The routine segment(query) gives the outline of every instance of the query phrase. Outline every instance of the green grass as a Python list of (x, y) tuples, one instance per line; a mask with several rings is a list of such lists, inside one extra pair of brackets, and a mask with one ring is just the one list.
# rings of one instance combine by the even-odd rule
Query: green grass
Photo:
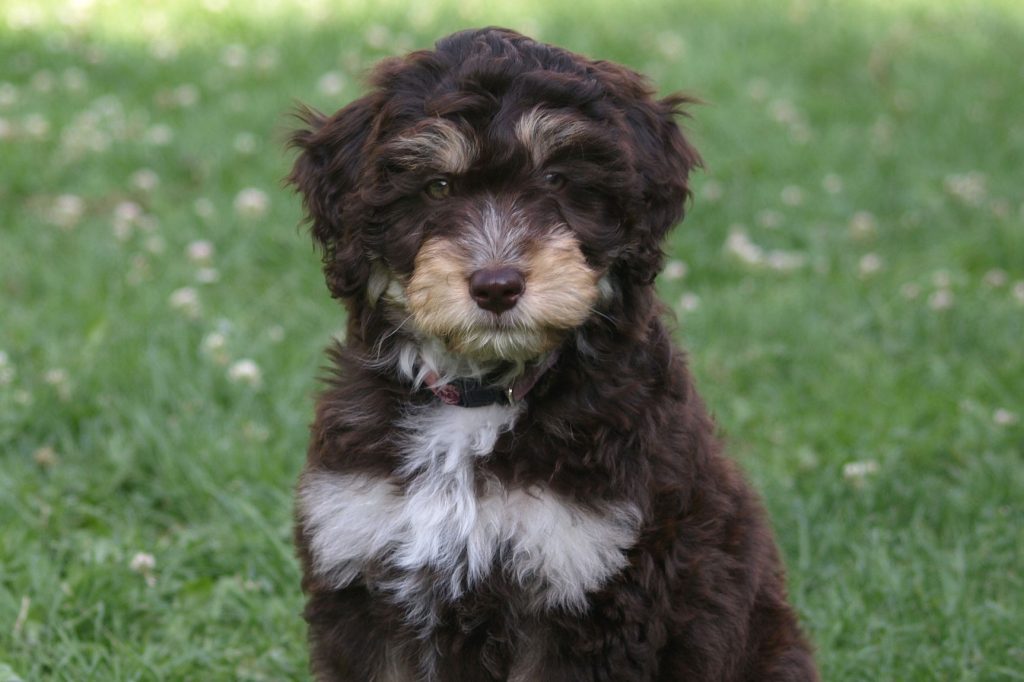
[[(290, 164), (281, 142), (295, 100), (332, 110), (359, 93), (359, 73), (375, 60), (467, 26), (503, 23), (588, 54), (621, 61), (651, 74), (663, 90), (686, 89), (705, 100), (687, 126), (707, 161), (687, 220), (670, 240), (670, 259), (685, 262), (686, 276), (661, 278), (703, 392), (737, 456), (766, 499), (789, 569), (791, 590), (828, 680), (1008, 680), (1024, 678), (1024, 451), (1024, 171), (1024, 7), (1015, 2), (841, 1), (765, 3), (671, 1), (643, 4), (605, 0), (587, 9), (529, 0), (492, 13), (481, 0), (407, 8), (398, 2), (304, 4), (302, 11), (266, 1), (252, 7), (111, 0), (75, 10), (64, 2), (0, 4), (0, 380), (0, 680), (281, 680), (307, 677), (297, 566), (290, 547), (291, 487), (301, 465), (321, 352), (343, 317), (322, 286), (316, 255), (297, 226), (300, 204), (280, 183)], [(741, 230), (755, 246), (746, 255), (788, 254), (792, 270), (744, 261), (724, 245)], [(236, 199), (245, 188), (260, 189), (267, 205), (236, 211)], [(207, 263), (188, 258), (187, 249), (201, 239), (215, 248)], [(259, 381), (231, 376), (245, 357), (260, 369)]]

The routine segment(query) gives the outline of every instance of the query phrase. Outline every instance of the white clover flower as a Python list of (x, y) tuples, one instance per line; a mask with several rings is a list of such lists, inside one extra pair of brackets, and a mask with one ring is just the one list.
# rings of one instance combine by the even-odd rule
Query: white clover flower
[(863, 485), (867, 478), (877, 473), (879, 469), (878, 463), (872, 460), (850, 462), (844, 465), (842, 471), (843, 478), (858, 488)]
[(938, 289), (931, 294), (928, 299), (928, 305), (932, 310), (939, 311), (947, 310), (953, 306), (954, 301), (954, 297), (952, 293), (949, 289)]
[(253, 387), (258, 387), (262, 382), (262, 376), (261, 371), (257, 364), (251, 359), (240, 359), (232, 364), (227, 371), (227, 376), (232, 382), (239, 383), (243, 383)]
[(687, 266), (683, 261), (677, 260), (670, 260), (667, 264), (664, 270), (664, 275), (666, 279), (673, 280), (683, 279), (686, 275), (688, 270)]
[(973, 206), (981, 205), (987, 195), (986, 176), (978, 171), (971, 171), (966, 173), (947, 176), (944, 181), (944, 188), (950, 195), (966, 204)]
[(771, 85), (765, 78), (757, 78), (750, 81), (747, 85), (747, 94), (753, 101), (760, 102), (766, 100), (771, 90)]
[(142, 216), (142, 209), (137, 203), (129, 201), (121, 201), (114, 207), (113, 228), (115, 238), (121, 241), (127, 240), (131, 235), (134, 227)]
[(830, 194), (834, 195), (840, 193), (843, 188), (843, 182), (841, 177), (834, 173), (827, 173), (822, 180), (822, 187)]
[(279, 64), (279, 55), (277, 50), (272, 47), (265, 47), (258, 52), (255, 58), (255, 65), (258, 70), (265, 72), (273, 70)]
[(71, 383), (69, 375), (65, 369), (61, 368), (51, 368), (44, 373), (43, 380), (55, 389), (59, 398), (63, 401), (68, 401), (71, 396)]
[(764, 259), (764, 254), (763, 249), (752, 241), (749, 237), (746, 232), (737, 226), (734, 226), (728, 236), (724, 246), (726, 252), (743, 262), (750, 265), (756, 265), (762, 263)]
[(50, 218), (51, 222), (65, 230), (73, 228), (77, 225), (84, 213), (85, 209), (85, 202), (81, 197), (71, 194), (62, 194), (56, 198), (50, 212)]
[(213, 331), (204, 336), (200, 346), (201, 352), (209, 357), (216, 363), (221, 365), (225, 365), (229, 362), (230, 358), (228, 351), (226, 334), (219, 331)]
[(270, 435), (270, 431), (265, 425), (251, 421), (248, 421), (243, 425), (242, 434), (245, 439), (252, 442), (262, 443), (267, 441)]
[(254, 188), (247, 188), (240, 191), (236, 196), (234, 202), (234, 208), (237, 214), (246, 218), (259, 218), (266, 214), (269, 207), (269, 199), (266, 193), (261, 190)]
[(55, 83), (55, 79), (51, 71), (47, 69), (43, 69), (33, 74), (29, 83), (33, 90), (42, 93), (47, 93), (53, 90)]
[(57, 464), (59, 459), (54, 449), (50, 446), (43, 446), (34, 451), (32, 456), (35, 463), (45, 469), (49, 469), (53, 467)]
[(983, 282), (988, 286), (994, 288), (999, 288), (1006, 285), (1008, 281), (1008, 275), (1003, 269), (996, 268), (986, 272), (983, 278)]
[(34, 113), (25, 117), (22, 122), (22, 130), (30, 137), (37, 139), (44, 139), (49, 132), (50, 128), (49, 122), (42, 114)]
[(33, 4), (19, 4), (10, 7), (7, 13), (7, 22), (11, 29), (18, 30), (30, 29), (38, 27), (44, 19), (42, 8)]
[(224, 351), (227, 345), (227, 338), (225, 334), (219, 331), (215, 331), (207, 334), (203, 339), (201, 343), (201, 347), (204, 352), (211, 353), (218, 353)]
[(932, 280), (933, 285), (939, 288), (947, 288), (951, 286), (952, 282), (952, 278), (949, 272), (945, 270), (938, 270), (933, 273)]
[(235, 150), (239, 153), (248, 155), (253, 153), (256, 151), (257, 145), (256, 137), (251, 133), (243, 132), (235, 136), (233, 144)]
[(164, 252), (166, 247), (165, 239), (159, 235), (152, 235), (147, 238), (144, 244), (144, 248), (149, 252), (153, 254), (159, 254)]
[(196, 85), (190, 84), (182, 84), (174, 89), (172, 97), (175, 104), (183, 108), (189, 108), (195, 105), (199, 99), (199, 91)]
[(145, 143), (155, 146), (166, 146), (173, 140), (174, 132), (170, 126), (165, 124), (156, 124), (148, 129), (145, 133), (143, 138)]
[(788, 206), (798, 206), (802, 204), (804, 200), (804, 190), (798, 186), (791, 185), (783, 188), (780, 195), (783, 203)]
[(62, 74), (62, 80), (65, 88), (74, 92), (79, 92), (85, 89), (87, 85), (87, 80), (85, 72), (81, 69), (77, 67), (68, 67)]
[(322, 94), (328, 96), (336, 96), (342, 93), (346, 84), (346, 78), (340, 71), (331, 71), (322, 75), (318, 80), (316, 88)]
[(43, 377), (45, 382), (54, 386), (67, 383), (69, 380), (68, 372), (62, 368), (51, 368), (45, 372)]
[(18, 88), (10, 82), (0, 82), (0, 108), (6, 108), (11, 106), (17, 102), (18, 98)]
[(221, 60), (224, 65), (232, 69), (240, 69), (245, 66), (248, 60), (248, 51), (245, 46), (238, 44), (232, 44), (225, 47), (221, 55)]
[(776, 229), (783, 223), (783, 216), (780, 212), (770, 209), (766, 209), (759, 212), (757, 216), (757, 221), (760, 226), (769, 229)]
[(137, 552), (131, 559), (129, 563), (129, 568), (134, 572), (141, 574), (145, 579), (148, 586), (153, 587), (156, 583), (154, 572), (156, 565), (156, 558), (151, 554), (143, 552)]
[(802, 145), (807, 143), (811, 140), (812, 134), (811, 128), (806, 123), (800, 122), (789, 125), (789, 132), (794, 142)]
[(681, 34), (669, 31), (658, 33), (655, 42), (658, 50), (663, 57), (670, 60), (677, 59), (683, 56), (687, 50), (687, 45)]
[(858, 265), (858, 269), (861, 277), (867, 277), (876, 273), (882, 269), (883, 265), (881, 257), (875, 253), (868, 253), (861, 258)]
[(782, 272), (788, 272), (804, 267), (808, 261), (806, 255), (798, 252), (779, 250), (766, 251), (761, 247), (753, 242), (742, 228), (742, 226), (736, 225), (731, 230), (724, 247), (725, 251), (747, 265), (756, 266), (764, 266), (770, 269)]
[(787, 100), (779, 99), (772, 102), (769, 107), (769, 112), (771, 116), (777, 123), (784, 124), (791, 124), (798, 123), (801, 119), (800, 115), (793, 103)]
[(174, 291), (170, 296), (169, 300), (171, 307), (182, 312), (187, 316), (193, 318), (198, 317), (201, 311), (201, 306), (197, 290), (192, 287), (183, 287)]
[(264, 592), (269, 591), (270, 587), (266, 580), (260, 579), (255, 580), (253, 579), (245, 579), (242, 584), (243, 589), (251, 592), (256, 591), (260, 591)]
[(883, 116), (877, 119), (870, 128), (869, 133), (872, 143), (877, 149), (885, 151), (890, 147), (893, 135), (893, 125), (888, 119)]
[(390, 33), (387, 27), (379, 24), (369, 25), (364, 34), (364, 39), (367, 45), (376, 49), (382, 49), (386, 47), (391, 39)]
[(196, 240), (189, 243), (186, 248), (186, 254), (190, 261), (199, 264), (206, 264), (211, 261), (215, 250), (214, 246), (209, 240)]
[(1012, 290), (1012, 294), (1018, 303), (1024, 304), (1024, 281), (1019, 281), (1014, 284)]
[(219, 272), (216, 268), (208, 267), (198, 268), (195, 274), (196, 281), (201, 284), (211, 284), (219, 281), (220, 277)]
[(714, 202), (720, 200), (722, 197), (724, 192), (722, 184), (715, 180), (708, 180), (701, 188), (701, 196), (705, 201)]
[(148, 168), (142, 168), (133, 173), (130, 180), (135, 187), (146, 192), (151, 191), (159, 185), (160, 179), (156, 172)]
[(911, 300), (916, 299), (921, 293), (921, 288), (917, 283), (909, 282), (902, 285), (900, 291), (904, 298)]
[(995, 411), (993, 415), (993, 420), (996, 425), (1003, 426), (1010, 426), (1018, 422), (1018, 417), (1014, 412), (1001, 408)]
[(691, 312), (697, 310), (700, 305), (700, 298), (696, 293), (688, 292), (682, 295), (679, 300), (679, 307), (682, 312)]
[(6, 352), (0, 350), (0, 386), (7, 386), (12, 383), (16, 374), (15, 369), (9, 362), (9, 358)]
[(166, 36), (161, 36), (152, 40), (150, 44), (150, 53), (155, 60), (162, 62), (168, 62), (176, 58), (180, 52), (180, 47), (178, 43)]
[(772, 250), (767, 255), (765, 261), (769, 268), (778, 271), (786, 272), (799, 269), (806, 265), (807, 260), (805, 255), (797, 252), (778, 250)]
[(989, 205), (993, 215), (998, 218), (1004, 219), (1010, 217), (1011, 208), (1010, 203), (1004, 199), (994, 199)]
[(850, 231), (854, 238), (862, 239), (870, 237), (876, 233), (878, 228), (875, 216), (870, 211), (858, 211), (851, 217), (849, 225)]
[(193, 209), (197, 216), (204, 218), (209, 218), (213, 216), (215, 212), (215, 207), (212, 201), (204, 197), (199, 197), (193, 203)]

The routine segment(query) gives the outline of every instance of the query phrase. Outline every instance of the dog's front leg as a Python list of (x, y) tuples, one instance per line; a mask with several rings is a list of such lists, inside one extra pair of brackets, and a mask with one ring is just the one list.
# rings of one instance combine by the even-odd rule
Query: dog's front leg
[(623, 600), (632, 601), (628, 593), (613, 595), (598, 595), (593, 598), (584, 614), (552, 613), (524, 627), (508, 678), (509, 682), (557, 681), (562, 682), (650, 682), (657, 679), (658, 652), (665, 640), (665, 629), (657, 619), (633, 617), (630, 613), (638, 615), (642, 612), (624, 607)]
[(311, 648), (311, 668), (317, 682), (414, 682), (417, 678), (411, 658), (411, 653), (396, 646), (400, 622), (392, 612), (393, 607), (378, 599), (364, 585), (355, 585), (339, 590), (311, 591), (304, 614), (309, 626), (309, 636)]

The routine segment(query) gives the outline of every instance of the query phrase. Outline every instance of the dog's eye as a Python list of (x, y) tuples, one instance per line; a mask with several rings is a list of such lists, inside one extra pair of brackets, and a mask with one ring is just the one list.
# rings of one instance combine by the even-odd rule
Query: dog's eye
[(449, 180), (442, 178), (437, 178), (427, 183), (424, 190), (427, 195), (433, 199), (442, 199), (448, 196), (451, 191), (451, 184)]
[(546, 172), (543, 177), (543, 182), (546, 187), (553, 189), (558, 189), (564, 186), (565, 182), (565, 178), (562, 174), (555, 172)]

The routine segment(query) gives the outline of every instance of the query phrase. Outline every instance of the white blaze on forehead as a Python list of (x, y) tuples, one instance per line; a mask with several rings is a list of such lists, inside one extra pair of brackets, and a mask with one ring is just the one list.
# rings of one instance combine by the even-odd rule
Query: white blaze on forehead
[(489, 199), (484, 205), (472, 229), (467, 230), (460, 238), (465, 244), (475, 268), (490, 266), (506, 266), (515, 265), (520, 255), (527, 232), (527, 226), (524, 214), (514, 203), (502, 202), (500, 205)]
[(529, 151), (532, 162), (537, 166), (541, 165), (558, 149), (570, 144), (587, 132), (588, 126), (584, 121), (563, 113), (548, 111), (537, 107), (524, 114), (515, 124), (515, 134), (520, 143)]
[(392, 142), (392, 147), (398, 153), (393, 157), (394, 161), (411, 169), (432, 168), (441, 172), (455, 174), (467, 171), (477, 156), (476, 143), (452, 123), (444, 119), (435, 119), (401, 136)]

